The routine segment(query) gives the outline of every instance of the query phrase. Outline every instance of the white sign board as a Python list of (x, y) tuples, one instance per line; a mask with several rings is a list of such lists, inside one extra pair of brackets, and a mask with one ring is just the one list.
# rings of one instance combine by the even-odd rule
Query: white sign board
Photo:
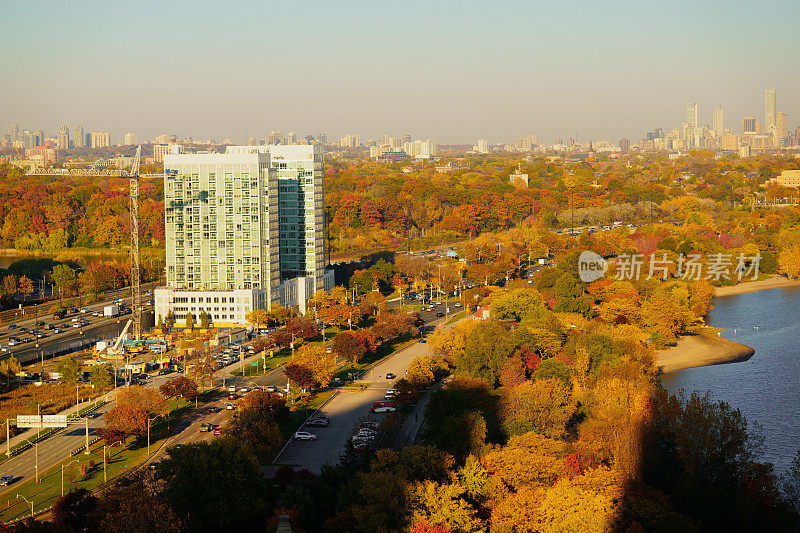
[(42, 421), (43, 427), (58, 428), (62, 428), (67, 427), (67, 415), (42, 415)]
[(42, 427), (42, 423), (41, 416), (37, 415), (18, 415), (16, 424), (18, 428), (38, 428)]

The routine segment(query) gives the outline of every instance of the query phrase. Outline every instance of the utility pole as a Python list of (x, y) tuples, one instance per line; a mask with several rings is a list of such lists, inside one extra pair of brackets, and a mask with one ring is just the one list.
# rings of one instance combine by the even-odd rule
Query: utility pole
[(85, 429), (86, 427), (85, 436), (85, 449), (84, 454), (87, 455), (90, 453), (89, 448), (89, 431), (88, 420), (88, 416), (85, 416)]

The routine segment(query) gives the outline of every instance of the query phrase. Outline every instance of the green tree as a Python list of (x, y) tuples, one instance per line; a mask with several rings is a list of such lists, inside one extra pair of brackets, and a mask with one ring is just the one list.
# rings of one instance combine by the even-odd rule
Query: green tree
[(102, 390), (113, 388), (115, 384), (115, 380), (114, 371), (110, 364), (95, 364), (90, 371), (90, 379), (97, 389)]
[(466, 341), (464, 352), (456, 355), (455, 364), (457, 373), (485, 380), (489, 385), (494, 386), (506, 361), (514, 355), (516, 346), (512, 336), (499, 321), (492, 319), (481, 323), (470, 332)]
[(185, 320), (185, 328), (188, 330), (192, 330), (194, 325), (194, 318), (192, 313), (191, 312), (187, 312)]
[(57, 366), (57, 370), (62, 376), (61, 381), (67, 384), (73, 384), (77, 382), (81, 366), (77, 358), (72, 356), (64, 356), (59, 362)]
[(202, 310), (200, 314), (199, 321), (200, 319), (200, 328), (203, 329), (208, 329), (210, 324), (210, 315), (204, 310)]
[(233, 439), (224, 438), (210, 442), (191, 443), (179, 448), (171, 448), (169, 456), (161, 463), (160, 474), (166, 485), (164, 497), (174, 510), (185, 522), (187, 530), (203, 532), (255, 530), (261, 521), (265, 510), (264, 495), (269, 491), (263, 479), (262, 468), (254, 455), (243, 445)]
[(75, 270), (62, 263), (54, 266), (51, 277), (59, 294), (59, 298), (63, 299), (65, 292), (70, 293), (75, 285), (76, 279)]
[(172, 329), (174, 327), (175, 321), (175, 317), (173, 311), (170, 309), (165, 319), (165, 324), (168, 329)]

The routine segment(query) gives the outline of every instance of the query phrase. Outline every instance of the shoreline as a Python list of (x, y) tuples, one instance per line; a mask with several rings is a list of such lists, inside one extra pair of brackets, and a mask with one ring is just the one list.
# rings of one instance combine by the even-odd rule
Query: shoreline
[(715, 297), (730, 296), (778, 288), (800, 287), (800, 279), (793, 280), (779, 276), (775, 276), (761, 280), (744, 282), (736, 285), (731, 286), (717, 287), (715, 290)]
[(705, 328), (700, 333), (684, 336), (680, 338), (675, 346), (657, 352), (657, 358), (658, 374), (664, 374), (688, 368), (740, 362), (749, 360), (756, 351), (751, 347), (722, 338), (711, 328)]
[[(681, 337), (675, 346), (657, 352), (658, 375), (689, 368), (732, 363), (749, 360), (756, 351), (751, 347), (725, 339), (717, 334), (713, 327), (706, 327), (699, 333)], [(800, 280), (793, 280), (778, 276), (773, 276), (766, 279), (741, 283), (737, 285), (724, 287), (717, 287), (715, 291), (715, 297), (721, 297), (738, 295), (772, 289), (800, 287)]]

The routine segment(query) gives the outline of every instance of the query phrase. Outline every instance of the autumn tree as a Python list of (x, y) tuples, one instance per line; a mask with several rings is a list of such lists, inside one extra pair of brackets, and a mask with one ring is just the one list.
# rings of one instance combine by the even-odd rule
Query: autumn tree
[(268, 311), (263, 309), (254, 309), (246, 313), (245, 318), (246, 321), (253, 326), (255, 330), (260, 330), (262, 325), (267, 325), (270, 321), (270, 316)]
[(167, 381), (160, 386), (159, 390), (163, 396), (168, 398), (177, 397), (193, 400), (198, 395), (198, 388), (197, 383), (195, 380), (182, 376)]
[(116, 379), (113, 368), (110, 364), (105, 363), (103, 364), (97, 364), (92, 367), (89, 376), (92, 383), (98, 390), (104, 390), (114, 388)]
[(779, 271), (784, 274), (789, 278), (794, 279), (800, 277), (800, 244), (792, 243), (782, 249), (778, 256)]
[(81, 369), (80, 363), (76, 357), (72, 356), (64, 356), (59, 362), (57, 366), (57, 371), (61, 374), (63, 383), (72, 384), (77, 382)]
[(147, 429), (148, 418), (153, 415), (162, 413), (166, 405), (163, 396), (153, 389), (144, 387), (128, 387), (118, 391), (114, 407), (107, 411), (104, 416), (106, 427), (128, 433), (140, 435), (145, 433)]
[(270, 393), (261, 391), (253, 391), (239, 401), (238, 417), (233, 418), (226, 432), (234, 438), (239, 439), (251, 447), (261, 460), (270, 462), (283, 443), (283, 439), (279, 425), (286, 422), (289, 417), (289, 410), (284, 400)]
[(315, 380), (312, 370), (304, 366), (292, 362), (284, 365), (283, 370), (284, 374), (291, 383), (301, 388), (304, 392), (313, 386)]
[(340, 331), (334, 338), (332, 345), (333, 350), (340, 356), (349, 361), (354, 362), (359, 362), (369, 353), (374, 349), (371, 337), (369, 333), (362, 330), (354, 331)]
[(314, 381), (324, 387), (328, 386), (335, 373), (336, 369), (335, 357), (333, 353), (328, 353), (326, 348), (320, 345), (306, 344), (298, 349), (291, 363), (293, 363), (306, 368), (311, 371)]

